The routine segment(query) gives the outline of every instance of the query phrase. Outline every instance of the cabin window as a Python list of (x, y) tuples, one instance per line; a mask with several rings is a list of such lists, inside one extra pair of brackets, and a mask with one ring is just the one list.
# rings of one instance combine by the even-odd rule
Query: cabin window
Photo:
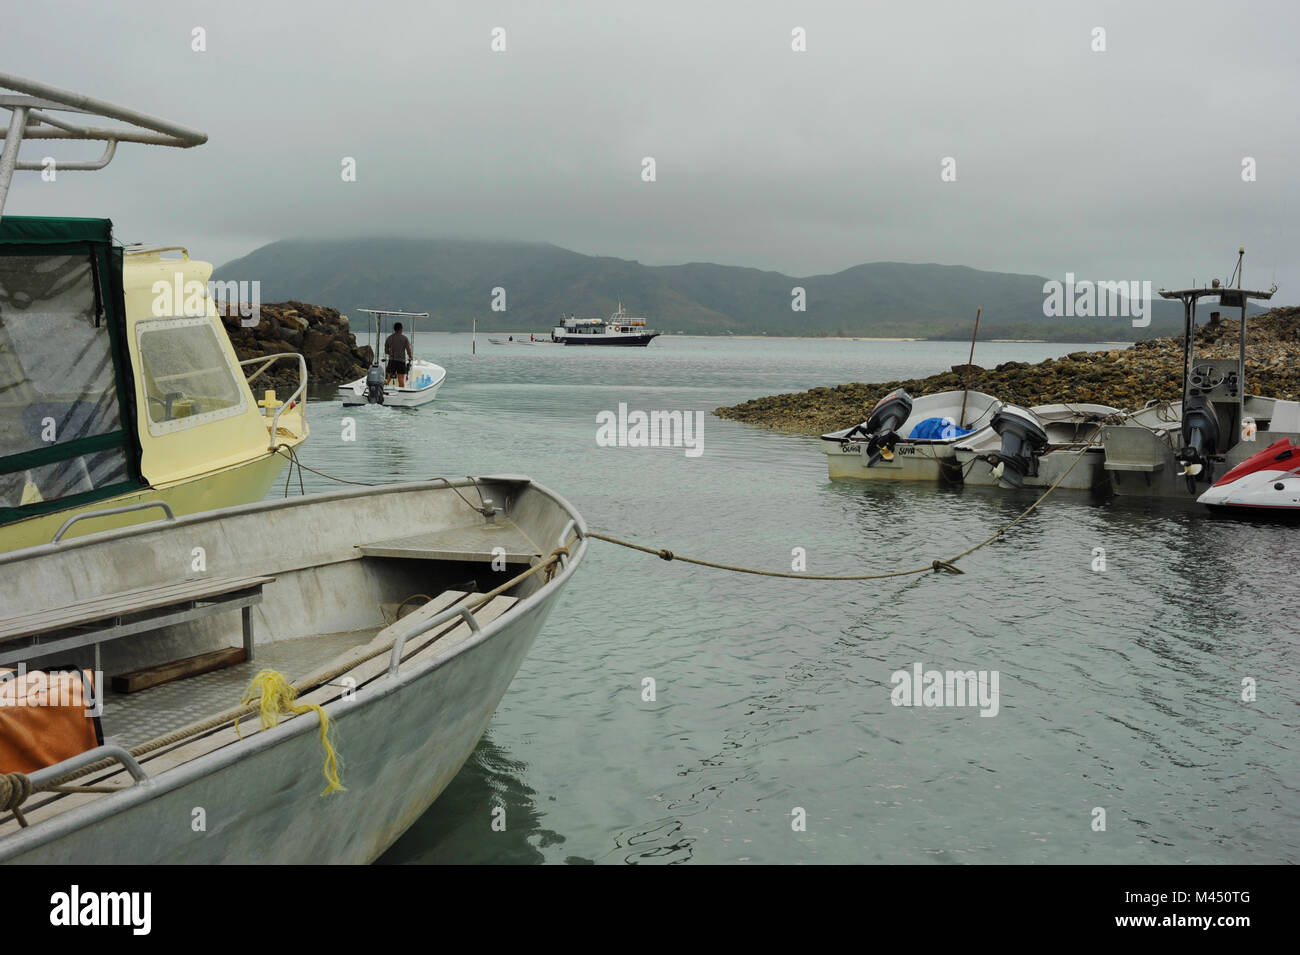
[(0, 255), (0, 509), (20, 508), (114, 485), (131, 478), (127, 448), (123, 439), (112, 345), (107, 321), (96, 293), (97, 273), (88, 254)]
[(209, 318), (171, 318), (141, 322), (137, 326), (142, 379), (146, 396), (147, 417), (151, 434), (162, 434), (185, 429), (242, 413), (246, 407), (245, 389), (220, 342)]

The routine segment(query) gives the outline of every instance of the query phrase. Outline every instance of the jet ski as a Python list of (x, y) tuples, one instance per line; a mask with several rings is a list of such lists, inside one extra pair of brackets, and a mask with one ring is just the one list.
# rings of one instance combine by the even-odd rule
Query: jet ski
[(1293, 444), (1291, 438), (1282, 438), (1232, 468), (1197, 499), (1215, 512), (1254, 516), (1300, 518), (1300, 444)]

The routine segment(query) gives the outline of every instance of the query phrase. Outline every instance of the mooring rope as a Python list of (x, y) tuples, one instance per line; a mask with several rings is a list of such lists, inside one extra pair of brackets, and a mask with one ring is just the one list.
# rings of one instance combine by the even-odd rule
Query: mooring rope
[[(298, 457), (295, 448), (283, 443), (274, 447), (272, 451), (288, 458), (290, 464), (286, 478), (285, 497), (288, 497), (289, 477), (295, 466), (298, 468), (300, 493), (302, 493), (301, 471), (306, 470), (328, 480), (343, 484), (362, 487), (382, 487), (386, 482), (361, 482), (337, 477), (302, 463)], [(467, 505), (479, 513), (483, 513), (483, 507), (474, 505), (448, 478), (437, 476), (426, 479), (432, 481), (441, 481), (457, 494)], [(474, 481), (473, 476), (466, 476), (469, 480)]]
[(854, 581), (883, 579), (914, 575), (943, 570), (957, 574), (965, 574), (955, 563), (1000, 538), (1037, 508), (1065, 479), (1091, 447), (1085, 446), (1076, 453), (1075, 458), (1053, 485), (1012, 521), (1000, 527), (989, 537), (951, 558), (932, 560), (929, 565), (898, 571), (853, 575), (821, 575), (772, 571), (720, 563), (682, 556), (668, 549), (648, 547), (614, 536), (588, 531), (587, 537), (657, 556), (666, 561), (676, 560), (700, 566), (737, 573), (778, 578), (828, 581)]

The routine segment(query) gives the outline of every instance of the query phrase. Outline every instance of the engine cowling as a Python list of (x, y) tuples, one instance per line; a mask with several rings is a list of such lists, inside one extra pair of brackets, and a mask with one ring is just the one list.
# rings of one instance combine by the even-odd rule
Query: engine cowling
[(368, 403), (380, 404), (384, 403), (385, 376), (382, 367), (376, 362), (368, 370), (365, 383), (367, 399)]
[(1212, 478), (1212, 465), (1211, 456), (1216, 452), (1219, 439), (1219, 427), (1217, 417), (1205, 396), (1196, 396), (1189, 399), (1185, 406), (1182, 421), (1183, 446), (1176, 455), (1186, 477), (1189, 492), (1195, 493), (1197, 482), (1209, 483)]
[(991, 426), (1002, 439), (1000, 450), (984, 457), (992, 466), (1000, 486), (1007, 488), (1022, 488), (1025, 476), (1038, 476), (1038, 457), (1048, 449), (1050, 439), (1034, 414), (1027, 409), (1012, 405), (1005, 405), (992, 420)]
[(905, 390), (899, 389), (887, 395), (877, 402), (868, 418), (859, 428), (867, 437), (868, 468), (881, 460), (893, 460), (893, 447), (899, 439), (897, 431), (912, 413), (913, 399)]

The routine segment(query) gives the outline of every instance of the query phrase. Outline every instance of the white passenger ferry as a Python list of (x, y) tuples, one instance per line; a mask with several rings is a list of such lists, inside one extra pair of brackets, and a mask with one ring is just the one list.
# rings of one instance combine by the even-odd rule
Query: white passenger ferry
[(627, 316), (620, 302), (617, 310), (608, 320), (567, 318), (554, 328), (552, 335), (554, 341), (568, 345), (605, 345), (644, 346), (660, 334), (646, 327), (645, 318)]

